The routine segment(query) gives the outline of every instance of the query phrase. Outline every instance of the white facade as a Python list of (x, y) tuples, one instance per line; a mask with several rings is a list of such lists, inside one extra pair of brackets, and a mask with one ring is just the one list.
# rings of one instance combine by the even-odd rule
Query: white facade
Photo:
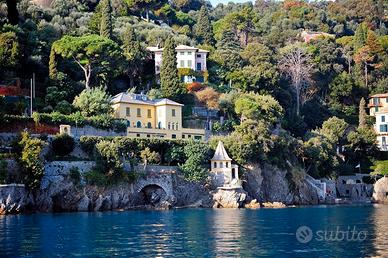
[(239, 169), (238, 165), (232, 164), (232, 159), (228, 155), (224, 147), (223, 142), (219, 141), (214, 155), (211, 161), (211, 172), (214, 184), (220, 188), (229, 188), (227, 189), (236, 188), (241, 188), (241, 182), (239, 178)]
[[(208, 51), (193, 47), (184, 45), (178, 45), (176, 48), (177, 68), (188, 68), (194, 71), (199, 72), (203, 72), (207, 71), (207, 57)], [(148, 50), (154, 53), (155, 65), (155, 73), (156, 75), (160, 74), (160, 71), (162, 63), (162, 58), (163, 48), (153, 47), (147, 47)], [(186, 82), (201, 81), (202, 79), (191, 76), (184, 76), (183, 81)]]
[(381, 151), (388, 151), (388, 144), (387, 146), (388, 140), (388, 109), (383, 109), (380, 111), (375, 113), (376, 122), (375, 125), (375, 130), (377, 134), (377, 142), (378, 146)]

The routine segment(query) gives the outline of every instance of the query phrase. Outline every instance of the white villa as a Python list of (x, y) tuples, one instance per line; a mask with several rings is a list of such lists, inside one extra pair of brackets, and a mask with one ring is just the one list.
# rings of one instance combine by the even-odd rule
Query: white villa
[(371, 96), (368, 104), (370, 115), (375, 117), (375, 121), (374, 128), (377, 135), (377, 141), (378, 146), (381, 151), (388, 151), (388, 144), (387, 146), (388, 140), (388, 93), (383, 94), (378, 94)]
[(214, 184), (219, 188), (230, 189), (242, 188), (240, 179), (239, 178), (239, 169), (238, 165), (232, 164), (232, 160), (227, 153), (222, 142), (219, 141), (214, 155), (211, 161), (211, 172), (213, 179)]
[[(207, 56), (209, 51), (185, 45), (178, 45), (176, 48), (177, 65), (178, 69), (184, 68), (189, 70), (191, 72), (190, 75), (186, 75), (182, 76), (182, 81), (186, 83), (196, 82), (204, 82), (205, 78), (204, 73), (207, 72)], [(162, 63), (162, 58), (163, 48), (155, 47), (149, 47), (146, 49), (154, 54), (155, 66), (155, 74), (159, 76)]]

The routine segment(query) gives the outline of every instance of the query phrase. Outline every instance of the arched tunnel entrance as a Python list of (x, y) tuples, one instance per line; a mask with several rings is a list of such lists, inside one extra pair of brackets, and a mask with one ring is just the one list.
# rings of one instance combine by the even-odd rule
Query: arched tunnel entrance
[(139, 200), (138, 198), (139, 205), (149, 206), (156, 207), (160, 206), (162, 203), (166, 201), (168, 196), (167, 195), (166, 191), (160, 186), (155, 184), (145, 185), (140, 191), (139, 194)]

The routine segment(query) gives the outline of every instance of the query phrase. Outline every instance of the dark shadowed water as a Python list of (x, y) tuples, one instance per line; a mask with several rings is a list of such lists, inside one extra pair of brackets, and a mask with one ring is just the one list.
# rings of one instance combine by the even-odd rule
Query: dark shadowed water
[(365, 206), (324, 206), (277, 209), (244, 210), (232, 209), (219, 210), (205, 209), (191, 209), (167, 211), (139, 211), (88, 213), (41, 214), (10, 216), (0, 216), (0, 256), (19, 257), (74, 257), (118, 256), (135, 257), (256, 257), (260, 256), (279, 257), (361, 257), (369, 256), (388, 257), (388, 206), (374, 205)]

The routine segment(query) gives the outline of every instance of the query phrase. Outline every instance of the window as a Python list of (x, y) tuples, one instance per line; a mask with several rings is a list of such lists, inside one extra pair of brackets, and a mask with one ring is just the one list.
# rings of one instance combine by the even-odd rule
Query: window
[(176, 123), (175, 128), (175, 130), (179, 130), (178, 127), (178, 123)]
[(379, 112), (377, 111), (379, 110), (377, 106), (375, 108), (375, 112)]
[(172, 134), (172, 139), (176, 139), (176, 135), (174, 134)]
[(188, 68), (191, 68), (192, 66), (192, 60), (188, 60), (187, 63), (188, 64)]
[(174, 109), (172, 109), (172, 116), (175, 117), (176, 115), (176, 110)]
[(162, 126), (161, 122), (158, 122), (158, 129), (161, 129), (162, 127)]
[(148, 109), (147, 112), (147, 117), (149, 118), (153, 117), (151, 115), (151, 109)]
[(201, 63), (197, 63), (196, 65), (196, 69), (197, 71), (201, 71), (202, 69), (202, 64)]
[(184, 60), (181, 60), (180, 63), (180, 67), (183, 68), (184, 68)]
[(191, 138), (191, 135), (188, 135), (188, 138)]
[(130, 117), (130, 107), (126, 107), (126, 116), (129, 117)]
[(225, 164), (227, 169), (229, 167), (229, 163), (227, 162)]
[(386, 138), (384, 135), (382, 138), (382, 145), (384, 145), (385, 147), (386, 143)]
[(187, 51), (187, 55), (190, 55), (188, 56), (192, 55), (192, 53), (190, 50), (188, 53)]
[(388, 132), (388, 125), (380, 125), (380, 132)]
[(214, 162), (214, 168), (217, 168), (217, 162)]
[(172, 129), (171, 128), (171, 125), (169, 121), (168, 126), (168, 130)]
[(379, 98), (373, 98), (373, 104), (375, 105), (379, 105)]
[(141, 128), (142, 126), (141, 122), (139, 120), (136, 125), (137, 128)]
[(140, 134), (137, 134), (137, 137), (140, 137)]
[(152, 126), (151, 122), (148, 122), (147, 124), (147, 128), (152, 128)]
[(201, 140), (203, 138), (200, 136), (194, 136), (194, 139), (197, 140)]
[(388, 98), (384, 99), (386, 100), (386, 103), (388, 103)]
[(182, 139), (185, 139), (185, 135), (182, 135)]
[(223, 162), (220, 162), (220, 168), (223, 168)]
[(385, 122), (385, 116), (382, 116), (381, 118), (381, 122)]
[(174, 127), (174, 123), (172, 123), (172, 130), (174, 130), (175, 126)]
[(203, 56), (201, 54), (197, 54), (197, 58), (201, 58)]
[(139, 108), (137, 108), (137, 117), (141, 117), (141, 109)]
[(184, 52), (180, 52), (180, 55), (184, 55), (186, 53)]
[(159, 72), (160, 70), (160, 66), (157, 65), (156, 67), (156, 71)]
[(147, 134), (147, 138), (150, 138), (150, 136), (151, 135)]

